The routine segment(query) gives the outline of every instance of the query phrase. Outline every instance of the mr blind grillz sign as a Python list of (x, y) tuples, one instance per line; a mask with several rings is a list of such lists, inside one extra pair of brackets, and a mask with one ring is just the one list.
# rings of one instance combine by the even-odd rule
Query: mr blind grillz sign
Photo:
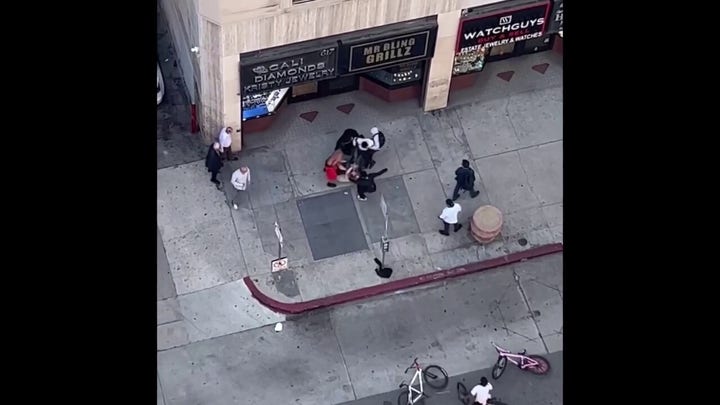
[(286, 58), (241, 66), (242, 91), (243, 95), (274, 90), (314, 81), (332, 78), (337, 75), (336, 63), (337, 47), (329, 47)]
[(456, 51), (460, 54), (476, 52), (482, 48), (488, 48), (526, 40), (541, 37), (545, 29), (549, 7), (549, 3), (542, 4), (518, 10), (501, 12), (493, 15), (463, 21)]
[(430, 30), (426, 30), (418, 33), (408, 34), (366, 43), (347, 46), (346, 44), (343, 48), (349, 48), (349, 61), (348, 72), (354, 72), (373, 69), (379, 67), (428, 57), (428, 49), (430, 34)]

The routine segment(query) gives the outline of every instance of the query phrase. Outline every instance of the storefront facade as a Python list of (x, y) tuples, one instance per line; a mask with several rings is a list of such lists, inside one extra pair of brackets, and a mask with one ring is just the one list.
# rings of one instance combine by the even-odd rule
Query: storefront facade
[(415, 98), (419, 100), (423, 91), (425, 67), (432, 58), (435, 47), (437, 24), (434, 16), (385, 26), (248, 53), (240, 54), (241, 104), (242, 123), (246, 133), (264, 130), (270, 125), (283, 102), (292, 103), (357, 90), (365, 91), (389, 102)]
[[(423, 110), (430, 111), (446, 107), (451, 86), (464, 77), (481, 73), (484, 63), (529, 52), (538, 52), (552, 47), (555, 34), (547, 41), (547, 22), (553, 9), (552, 1), (444, 0), (315, 0), (300, 2), (292, 0), (184, 0), (183, 4), (194, 1), (199, 22), (194, 25), (199, 43), (187, 44), (194, 50), (178, 48), (178, 52), (190, 52), (197, 70), (195, 74), (198, 97), (198, 121), (206, 139), (211, 140), (224, 125), (238, 129), (233, 136), (234, 144), (242, 144), (243, 127), (250, 130), (264, 117), (282, 118), (282, 105), (354, 90), (365, 91), (389, 102), (415, 98)], [(505, 28), (499, 19), (508, 15), (506, 11), (511, 9), (512, 25), (519, 22), (518, 29)], [(496, 31), (511, 38), (487, 40)]]
[(504, 2), (486, 7), (478, 7), (465, 10), (459, 26), (452, 73), (453, 77), (452, 90), (472, 86), (477, 74), (482, 72), (487, 63), (508, 58), (552, 49), (555, 36), (548, 34), (549, 20), (552, 7), (551, 1), (533, 1), (522, 0)]

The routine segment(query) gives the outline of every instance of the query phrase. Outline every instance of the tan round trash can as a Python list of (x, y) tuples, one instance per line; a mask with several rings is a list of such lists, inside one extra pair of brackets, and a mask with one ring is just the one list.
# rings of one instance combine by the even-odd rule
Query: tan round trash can
[(472, 217), (470, 226), (472, 235), (479, 243), (488, 243), (494, 240), (500, 233), (502, 227), (503, 221), (502, 213), (495, 207), (490, 205), (486, 205), (478, 208), (474, 213)]

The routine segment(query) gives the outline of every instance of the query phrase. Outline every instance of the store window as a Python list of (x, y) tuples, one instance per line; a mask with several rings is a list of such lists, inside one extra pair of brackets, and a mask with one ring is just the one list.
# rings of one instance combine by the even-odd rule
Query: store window
[(386, 88), (394, 88), (417, 84), (421, 82), (423, 78), (424, 61), (420, 61), (416, 62), (412, 62), (396, 65), (386, 69), (372, 71), (364, 74), (364, 76), (371, 79)]
[(529, 39), (524, 43), (524, 53), (529, 53), (546, 51), (551, 48), (553, 44), (552, 41), (553, 35), (545, 35), (539, 38)]
[(508, 54), (511, 54), (515, 49), (516, 43), (509, 43), (511, 44), (500, 45), (490, 48), (490, 51), (489, 56), (500, 56)]
[(524, 48), (526, 53), (538, 52), (550, 49), (552, 45), (551, 40), (551, 35), (546, 35), (540, 38), (532, 39), (525, 41)]
[(242, 122), (251, 119), (260, 118), (265, 116), (272, 115), (284, 100), (288, 92), (289, 88), (284, 88), (268, 92), (264, 92), (247, 95), (243, 97), (241, 102), (242, 118)]

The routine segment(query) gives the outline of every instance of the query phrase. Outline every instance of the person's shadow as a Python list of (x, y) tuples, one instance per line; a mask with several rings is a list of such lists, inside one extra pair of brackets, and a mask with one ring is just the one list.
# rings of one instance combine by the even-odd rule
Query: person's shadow
[(376, 273), (379, 277), (384, 278), (389, 278), (393, 272), (392, 268), (387, 267), (383, 267), (383, 263), (377, 258), (373, 258), (378, 267), (374, 269)]

